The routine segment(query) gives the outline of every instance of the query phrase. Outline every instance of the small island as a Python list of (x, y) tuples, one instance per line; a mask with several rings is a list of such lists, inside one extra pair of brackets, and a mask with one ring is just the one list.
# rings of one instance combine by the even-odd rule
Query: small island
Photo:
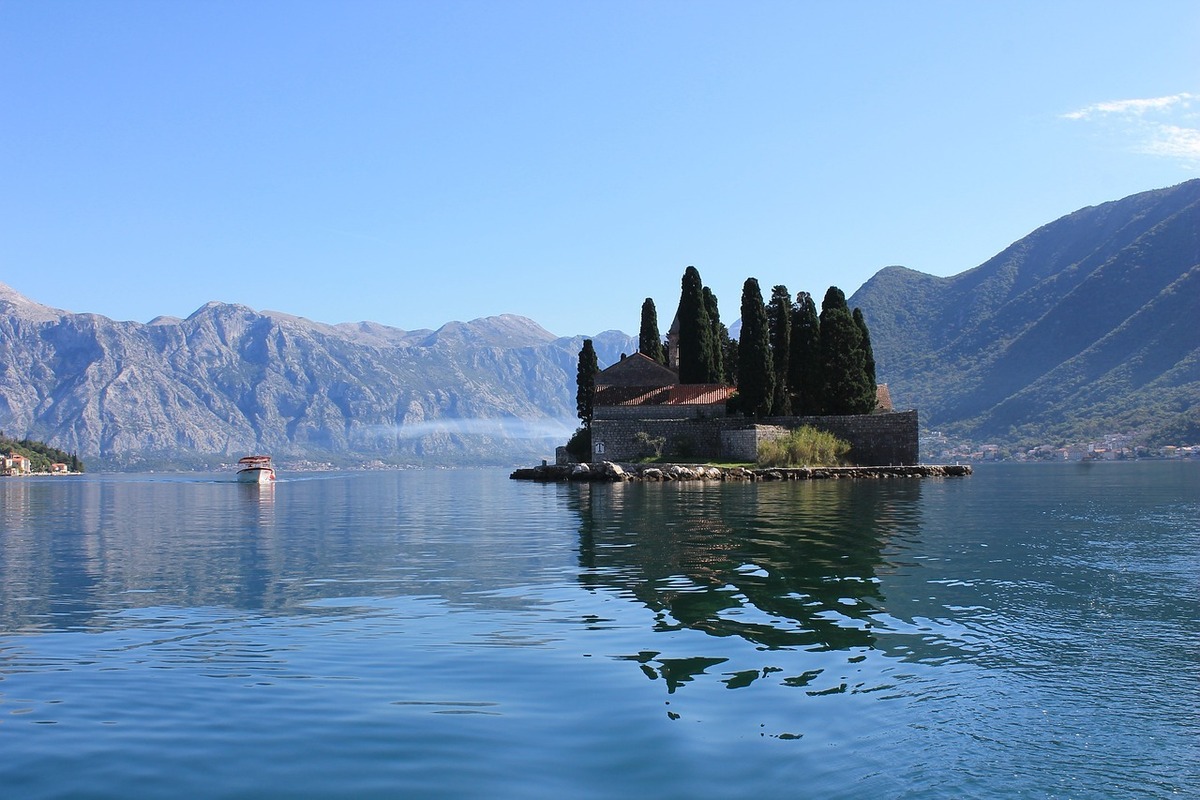
[(886, 384), (878, 384), (869, 330), (860, 308), (850, 309), (840, 288), (828, 287), (819, 314), (812, 296), (804, 291), (793, 297), (785, 286), (775, 286), (766, 304), (756, 278), (747, 279), (742, 290), (740, 338), (733, 340), (720, 320), (717, 299), (692, 266), (683, 275), (680, 304), (664, 342), (659, 333), (653, 299), (643, 302), (638, 352), (600, 371), (591, 339), (583, 341), (577, 372), (577, 413), (583, 423), (550, 464), (514, 471), (512, 479), (545, 480), (806, 480), (824, 478), (959, 476), (972, 474), (970, 466), (919, 466), (918, 415), (915, 409), (896, 411)]
[(855, 478), (862, 479), (927, 477), (958, 477), (973, 474), (970, 465), (922, 465), (865, 467), (857, 466), (769, 468), (741, 466), (722, 466), (703, 464), (620, 464), (613, 462), (602, 462), (598, 464), (545, 465), (514, 470), (510, 478), (543, 482), (584, 481), (617, 482), (630, 481), (668, 482), (673, 481), (792, 481)]

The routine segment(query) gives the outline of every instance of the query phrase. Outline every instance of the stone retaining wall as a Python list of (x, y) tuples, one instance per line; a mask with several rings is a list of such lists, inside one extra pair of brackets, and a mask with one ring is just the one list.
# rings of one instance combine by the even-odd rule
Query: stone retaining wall
[(855, 465), (915, 465), (919, 459), (917, 414), (916, 410), (853, 416), (776, 417), (753, 420), (742, 417), (703, 416), (681, 417), (678, 407), (656, 407), (653, 413), (657, 415), (674, 414), (672, 418), (654, 418), (645, 413), (632, 413), (637, 407), (613, 407), (597, 415), (592, 424), (593, 461), (631, 461), (656, 455), (651, 445), (637, 440), (641, 432), (652, 440), (662, 439), (660, 455), (685, 460), (756, 461), (760, 441), (784, 435), (789, 430), (806, 425), (829, 432), (852, 445), (848, 458)]

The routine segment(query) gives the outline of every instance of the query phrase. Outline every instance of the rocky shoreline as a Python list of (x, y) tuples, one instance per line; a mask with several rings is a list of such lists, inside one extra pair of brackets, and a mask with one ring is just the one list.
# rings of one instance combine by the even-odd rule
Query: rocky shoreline
[(834, 479), (867, 479), (913, 477), (957, 477), (971, 475), (973, 471), (970, 465), (913, 465), (909, 466), (758, 468), (679, 464), (620, 464), (612, 462), (601, 462), (589, 464), (549, 465), (517, 469), (510, 475), (510, 479), (549, 482), (695, 481), (743, 481), (747, 482)]

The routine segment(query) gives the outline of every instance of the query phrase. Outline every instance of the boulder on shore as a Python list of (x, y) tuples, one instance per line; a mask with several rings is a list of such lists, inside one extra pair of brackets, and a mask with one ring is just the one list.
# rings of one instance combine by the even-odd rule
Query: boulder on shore
[(717, 467), (709, 465), (686, 465), (680, 464), (645, 466), (619, 464), (614, 462), (600, 462), (595, 464), (549, 465), (516, 470), (509, 476), (513, 479), (548, 482), (561, 481), (596, 481), (619, 482), (637, 480), (654, 482), (710, 480), (733, 481), (785, 481), (845, 478), (866, 479), (917, 477), (961, 477), (971, 475), (973, 471), (970, 465), (936, 465), (861, 467), (809, 467), (754, 469), (746, 467)]

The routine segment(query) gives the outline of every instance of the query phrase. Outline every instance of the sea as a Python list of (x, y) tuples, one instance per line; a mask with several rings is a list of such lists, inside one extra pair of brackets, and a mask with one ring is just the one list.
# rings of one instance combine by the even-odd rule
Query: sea
[(226, 474), (112, 474), (0, 480), (0, 798), (1149, 798), (1200, 797), (1200, 462), (981, 465), (968, 477), (757, 483), (540, 484), (513, 480), (501, 469), (282, 474), (274, 486), (243, 486)]

